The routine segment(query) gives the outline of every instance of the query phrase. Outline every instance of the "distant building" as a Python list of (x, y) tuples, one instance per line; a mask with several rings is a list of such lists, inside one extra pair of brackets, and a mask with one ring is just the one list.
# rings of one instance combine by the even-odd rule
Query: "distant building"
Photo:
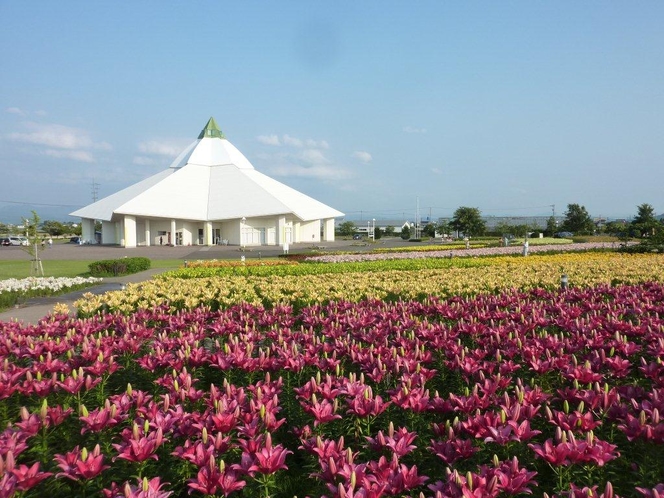
[(155, 245), (200, 245), (229, 244), (245, 246), (280, 245), (287, 243), (334, 241), (335, 218), (344, 214), (257, 171), (239, 150), (230, 143), (218, 127), (214, 119), (210, 118), (197, 140), (184, 150), (168, 169), (70, 214), (82, 219), (82, 239), (87, 242), (95, 241), (95, 220), (102, 221), (101, 244), (118, 244), (127, 248)]

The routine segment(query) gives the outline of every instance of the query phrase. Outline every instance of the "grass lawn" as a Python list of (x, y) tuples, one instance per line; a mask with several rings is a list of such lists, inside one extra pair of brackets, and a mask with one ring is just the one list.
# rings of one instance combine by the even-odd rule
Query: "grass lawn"
[[(89, 276), (89, 270), (88, 266), (94, 260), (49, 260), (42, 262), (45, 276), (64, 277)], [(29, 260), (0, 260), (0, 280), (15, 278), (19, 279), (29, 277), (31, 272), (31, 265)], [(176, 269), (182, 265), (182, 260), (175, 259), (169, 260), (151, 260), (151, 268)]]

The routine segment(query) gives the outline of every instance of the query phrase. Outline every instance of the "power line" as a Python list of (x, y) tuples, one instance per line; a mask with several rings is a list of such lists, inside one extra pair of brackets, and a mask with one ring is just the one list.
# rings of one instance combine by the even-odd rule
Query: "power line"
[(48, 203), (32, 202), (20, 201), (6, 200), (0, 199), (0, 203), (4, 203), (22, 205), (31, 205), (42, 206), (57, 207), (78, 208), (82, 205), (77, 205), (55, 204)]

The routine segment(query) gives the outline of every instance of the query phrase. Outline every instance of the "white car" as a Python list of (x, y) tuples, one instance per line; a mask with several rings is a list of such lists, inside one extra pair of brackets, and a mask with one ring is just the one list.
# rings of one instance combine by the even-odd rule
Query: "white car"
[(29, 241), (26, 237), (18, 236), (9, 236), (10, 245), (19, 246), (27, 246), (29, 245)]

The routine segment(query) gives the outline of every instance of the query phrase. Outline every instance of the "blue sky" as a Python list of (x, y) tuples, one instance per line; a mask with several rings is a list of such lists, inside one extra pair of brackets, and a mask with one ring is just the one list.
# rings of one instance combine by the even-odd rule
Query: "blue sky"
[(532, 1), (491, 2), (389, 1), (281, 2), (263, 1), (130, 2), (0, 1), (0, 214), (35, 208), (44, 218), (91, 203), (93, 180), (101, 198), (168, 167), (175, 156), (196, 137), (212, 115), (230, 140), (258, 170), (346, 213), (349, 219), (413, 218), (418, 198), (422, 215), (450, 216), (458, 206), (478, 207), (486, 215), (533, 215), (562, 214), (569, 203), (583, 204), (593, 216), (631, 217), (640, 203), (651, 203), (658, 214), (664, 211), (664, 2)]

